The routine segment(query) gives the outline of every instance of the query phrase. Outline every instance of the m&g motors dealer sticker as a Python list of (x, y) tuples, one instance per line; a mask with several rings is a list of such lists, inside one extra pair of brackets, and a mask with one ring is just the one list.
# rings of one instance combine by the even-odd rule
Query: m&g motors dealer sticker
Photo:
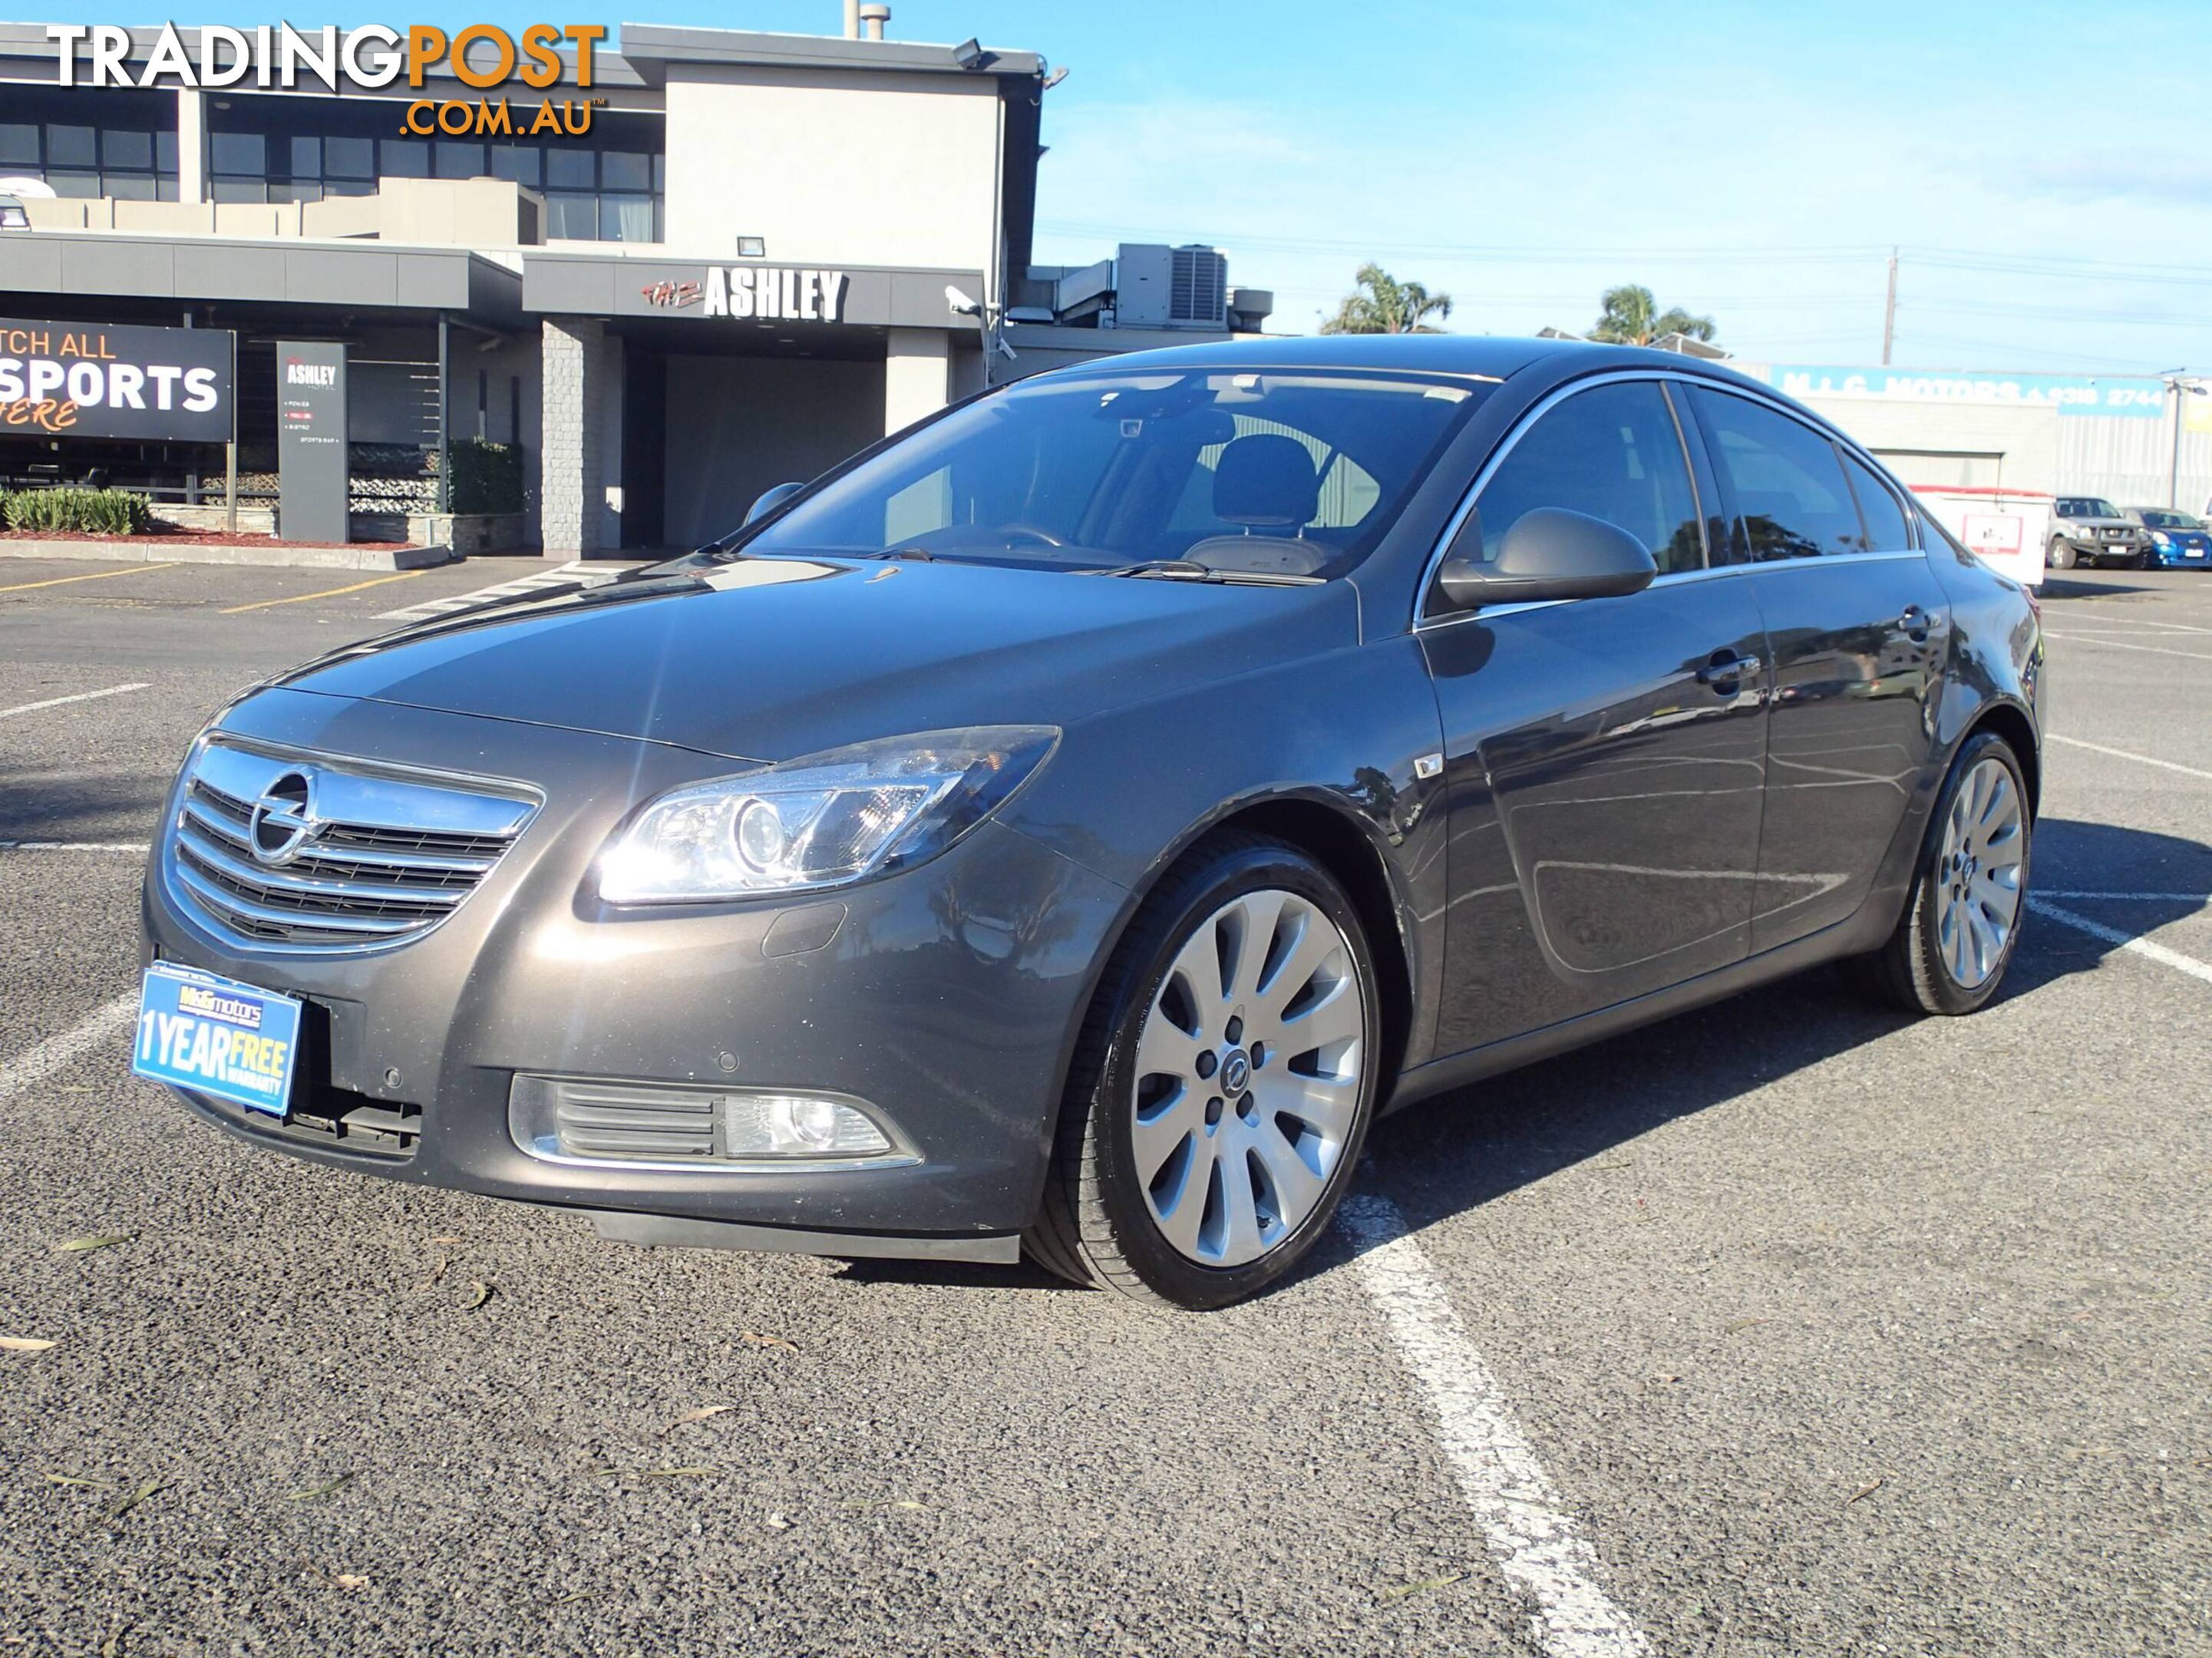
[(145, 973), (132, 1068), (136, 1074), (278, 1117), (286, 1114), (301, 1020), (301, 1005), (296, 999), (187, 969), (156, 963)]

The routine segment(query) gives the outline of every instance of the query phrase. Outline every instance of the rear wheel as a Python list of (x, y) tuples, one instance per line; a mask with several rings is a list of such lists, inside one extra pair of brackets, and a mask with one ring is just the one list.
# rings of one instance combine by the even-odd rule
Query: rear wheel
[(1995, 996), (2013, 955), (2027, 902), (2033, 825), (2018, 759), (2003, 738), (1986, 731), (1969, 738), (1954, 762), (1929, 829), (1917, 878), (1896, 929), (1882, 948), (1848, 964), (1862, 987), (1887, 1002), (1916, 1013), (1955, 1015), (1974, 1012)]
[(1152, 1303), (1194, 1309), (1222, 1306), (1255, 1293), (1284, 1275), (1323, 1233), (1352, 1174), (1376, 1099), (1378, 1013), (1372, 958), (1355, 908), (1328, 871), (1293, 847), (1231, 833), (1200, 844), (1146, 902), (1111, 962), (1085, 1025), (1066, 1094), (1044, 1206), (1025, 1243), (1032, 1257), (1062, 1276)]

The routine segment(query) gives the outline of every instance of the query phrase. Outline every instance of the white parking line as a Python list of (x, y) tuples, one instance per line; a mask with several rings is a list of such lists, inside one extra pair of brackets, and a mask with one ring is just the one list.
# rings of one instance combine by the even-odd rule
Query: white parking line
[(2045, 733), (2049, 741), (2189, 775), (2212, 781), (2212, 772), (2081, 739), (2054, 733)]
[(144, 854), (151, 849), (149, 844), (142, 842), (85, 842), (40, 841), (0, 840), (0, 851), (122, 853)]
[(2203, 904), (2212, 903), (2212, 893), (2193, 892), (2168, 892), (2039, 889), (2033, 896), (2039, 898), (2075, 900), (2186, 902)]
[(2201, 653), (2175, 651), (2159, 647), (2095, 638), (2087, 635), (2054, 632), (2046, 628), (2043, 630), (2045, 637), (2069, 642), (2087, 642), (2096, 647), (2134, 651), (2143, 653), (2152, 653), (2212, 663), (2212, 656)]
[(130, 1029), (138, 1006), (137, 995), (125, 995), (104, 1004), (78, 1025), (53, 1036), (0, 1067), (0, 1102), (60, 1072), (98, 1044)]
[(2104, 940), (2127, 952), (2136, 954), (2212, 985), (2212, 965), (2139, 936), (2106, 926), (2040, 898), (2032, 897), (2027, 902), (2031, 912)]
[(24, 704), (0, 710), (0, 719), (62, 706), (98, 699), (149, 688), (149, 683), (138, 682)]
[(588, 587), (611, 582), (625, 566), (595, 561), (572, 561), (550, 570), (538, 570), (524, 576), (462, 594), (428, 601), (379, 614), (374, 619), (398, 621), (428, 620), (498, 599), (520, 596), (544, 587), (578, 583)]
[(1395, 1205), (1381, 1196), (1355, 1193), (1344, 1200), (1338, 1223), (1359, 1249), (1352, 1265), (1438, 1419), (1443, 1444), (1464, 1501), (1480, 1525), (1506, 1577), (1535, 1600), (1535, 1639), (1551, 1658), (1638, 1658), (1650, 1650), (1643, 1632), (1595, 1582), (1597, 1560), (1551, 1486), (1493, 1374), (1469, 1341), (1445, 1291)]

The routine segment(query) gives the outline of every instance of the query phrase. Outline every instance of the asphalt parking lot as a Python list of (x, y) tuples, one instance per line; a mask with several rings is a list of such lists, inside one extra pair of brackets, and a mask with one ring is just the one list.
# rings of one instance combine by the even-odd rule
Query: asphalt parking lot
[(1913, 1023), (1855, 1004), (1825, 970), (1399, 1115), (1377, 1130), (1353, 1221), (1278, 1294), (1221, 1315), (1161, 1318), (1021, 1269), (926, 1267), (628, 1248), (563, 1216), (343, 1176), (249, 1151), (126, 1075), (139, 872), (163, 786), (206, 716), (257, 676), (506, 574), (495, 561), (410, 575), (0, 562), (0, 1651), (68, 1654), (550, 1653), (1156, 1654), (2173, 1655), (2212, 1651), (2212, 577), (2077, 572), (2045, 589), (2057, 698), (2030, 920), (2002, 1000), (1972, 1020)]

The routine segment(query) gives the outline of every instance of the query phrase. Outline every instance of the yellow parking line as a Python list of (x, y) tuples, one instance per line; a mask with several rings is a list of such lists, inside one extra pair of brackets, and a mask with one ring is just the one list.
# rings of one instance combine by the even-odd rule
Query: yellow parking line
[(117, 570), (45, 580), (0, 586), (0, 593), (16, 592), (143, 573), (165, 568), (161, 565), (140, 563)]
[(337, 588), (290, 597), (274, 598), (224, 609), (219, 614), (234, 615), (273, 606), (344, 595), (379, 586), (428, 574), (427, 568), (379, 577)]

